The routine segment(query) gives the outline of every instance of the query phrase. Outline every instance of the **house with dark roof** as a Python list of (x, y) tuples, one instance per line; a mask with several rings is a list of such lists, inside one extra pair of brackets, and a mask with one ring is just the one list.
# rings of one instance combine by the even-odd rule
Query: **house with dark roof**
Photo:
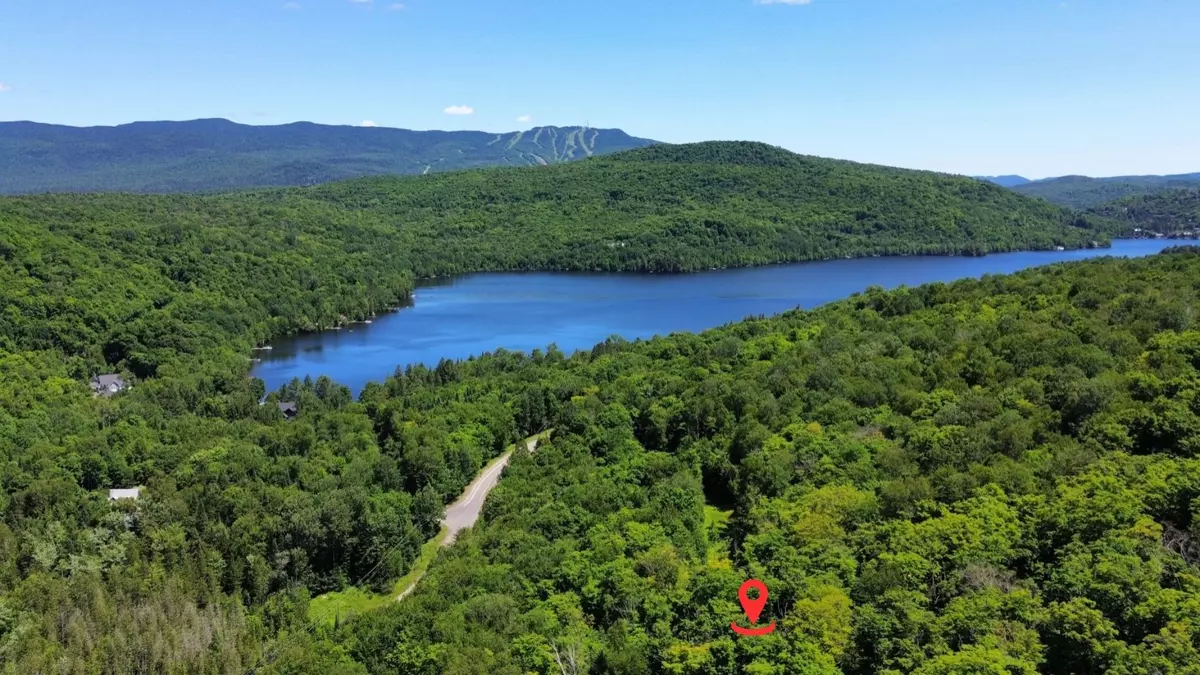
[(298, 405), (294, 402), (279, 402), (278, 406), (281, 412), (286, 419), (294, 419), (298, 414)]
[(90, 383), (94, 395), (107, 397), (128, 389), (130, 385), (118, 374), (101, 374), (93, 377)]

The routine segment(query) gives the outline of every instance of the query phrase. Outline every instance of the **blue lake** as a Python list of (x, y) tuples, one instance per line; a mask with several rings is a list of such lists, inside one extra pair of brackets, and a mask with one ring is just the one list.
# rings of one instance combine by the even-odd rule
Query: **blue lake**
[(442, 358), (460, 359), (501, 348), (527, 351), (554, 343), (567, 352), (590, 347), (614, 334), (631, 339), (712, 328), (753, 315), (774, 314), (797, 307), (810, 308), (852, 295), (874, 285), (886, 288), (1012, 272), (1039, 265), (1111, 255), (1133, 257), (1150, 255), (1180, 242), (1164, 240), (1118, 240), (1110, 249), (996, 254), (983, 257), (932, 256), (861, 258), (671, 275), (560, 273), (490, 273), (466, 275), (417, 287), (412, 306), (376, 318), (372, 324), (356, 324), (337, 331), (300, 335), (273, 342), (271, 351), (255, 352), (262, 360), (251, 370), (271, 391), (297, 377), (327, 375), (358, 392), (369, 380), (381, 381), (398, 367), (422, 362), (433, 366)]

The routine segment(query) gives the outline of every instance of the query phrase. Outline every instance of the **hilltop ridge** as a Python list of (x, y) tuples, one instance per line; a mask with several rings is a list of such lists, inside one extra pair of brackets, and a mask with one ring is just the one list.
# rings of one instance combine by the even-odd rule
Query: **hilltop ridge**
[[(294, 196), (335, 206), (365, 209), (391, 222), (404, 223), (404, 232), (429, 231), (413, 243), (418, 274), (446, 274), (470, 259), (487, 269), (594, 269), (668, 272), (850, 256), (910, 254), (978, 254), (1010, 250), (1092, 246), (1107, 239), (1106, 224), (1039, 200), (1029, 199), (996, 185), (954, 175), (865, 164), (798, 154), (760, 142), (721, 141), (648, 147), (559, 165), (522, 169), (491, 169), (412, 177), (375, 177), (314, 187)], [(481, 258), (484, 251), (506, 251), (503, 262)], [(519, 238), (528, 240), (517, 257), (507, 254)], [(432, 262), (453, 259), (453, 265)]]

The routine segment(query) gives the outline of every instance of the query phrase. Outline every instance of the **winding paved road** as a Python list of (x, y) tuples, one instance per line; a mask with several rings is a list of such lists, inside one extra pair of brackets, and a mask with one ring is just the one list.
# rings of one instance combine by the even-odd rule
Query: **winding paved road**
[[(501, 475), (511, 458), (514, 450), (505, 453), (490, 464), (481, 473), (464, 491), (460, 498), (447, 508), (442, 523), (450, 532), (442, 543), (442, 547), (452, 545), (460, 531), (471, 527), (477, 522), (488, 494), (498, 483)], [(531, 453), (535, 451), (538, 443), (538, 437), (526, 440), (526, 450)]]
[[(499, 457), (486, 467), (465, 489), (461, 496), (446, 509), (442, 524), (448, 533), (439, 545), (445, 547), (452, 545), (460, 532), (473, 526), (478, 520), (487, 497), (493, 488), (498, 484), (500, 477), (510, 460), (514, 450), (510, 450)], [(398, 595), (397, 601), (402, 600), (415, 589), (421, 578), (418, 577)], [(535, 451), (542, 435), (540, 435), (526, 440), (526, 450), (531, 453)]]

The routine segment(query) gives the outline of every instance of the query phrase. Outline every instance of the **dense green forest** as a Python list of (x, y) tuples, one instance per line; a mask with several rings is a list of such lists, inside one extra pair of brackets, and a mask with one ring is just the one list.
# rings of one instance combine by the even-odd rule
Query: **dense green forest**
[[(754, 143), (710, 143), (685, 146), (659, 146), (581, 162), (537, 168), (483, 170), (404, 178), (369, 178), (304, 189), (283, 189), (201, 196), (55, 195), (0, 200), (0, 217), (17, 229), (11, 255), (42, 255), (35, 233), (47, 226), (67, 244), (91, 251), (88, 265), (75, 265), (75, 274), (125, 278), (131, 265), (147, 265), (146, 273), (164, 275), (189, 292), (199, 283), (245, 284), (216, 272), (215, 253), (293, 256), (298, 261), (346, 254), (357, 261), (340, 278), (347, 283), (375, 283), (355, 271), (359, 267), (397, 268), (421, 277), (469, 271), (534, 269), (672, 271), (873, 254), (946, 254), (1093, 246), (1107, 241), (1108, 224), (977, 181), (959, 177), (806, 157)], [(286, 275), (325, 278), (298, 265)], [(306, 315), (312, 325), (328, 325), (328, 316)], [(330, 306), (347, 306), (321, 289)], [(283, 297), (287, 289), (263, 287)], [(294, 319), (299, 312), (277, 311)]]
[[(886, 293), (874, 290), (821, 309), (632, 344), (613, 339), (586, 353), (500, 354), (436, 372), (411, 372), (365, 390), (362, 401), (375, 410), (425, 401), (508, 400), (519, 425), (556, 427), (554, 438), (532, 456), (518, 456), (488, 503), (485, 522), (439, 559), (411, 600), (344, 624), (330, 636), (371, 673), (1195, 673), (1200, 665), (1200, 460), (1199, 338), (1193, 318), (1200, 281), (1200, 248), (1134, 261), (1100, 260)], [(772, 591), (766, 612), (781, 628), (766, 638), (736, 638), (727, 626), (740, 615), (737, 588), (748, 575), (764, 580)], [(733, 512), (724, 527), (714, 515), (724, 508)]]
[(534, 166), (569, 161), (650, 145), (653, 141), (633, 137), (620, 130), (579, 127), (542, 127), (502, 134), (479, 131), (417, 131), (389, 128), (322, 125), (302, 122), (276, 126), (250, 126), (219, 119), (178, 122), (141, 122), (113, 127), (73, 127), (25, 122), (0, 122), (0, 194), (106, 191), (166, 193), (240, 189), (270, 186), (301, 186), (372, 175), (410, 175), (491, 166)]
[[(997, 186), (960, 177), (802, 156), (757, 143), (705, 143), (682, 146), (660, 145), (578, 163), (536, 169), (464, 172), (412, 179), (373, 178), (304, 190), (305, 201), (363, 209), (386, 222), (405, 222), (421, 237), (415, 241), (411, 264), (421, 273), (477, 269), (571, 269), (674, 271), (860, 255), (981, 253), (1012, 250), (1091, 246), (1105, 241), (1109, 224), (1014, 194)], [(286, 203), (299, 193), (276, 193)]]
[(1200, 231), (1200, 188), (1180, 190), (1168, 190), (1149, 195), (1130, 197), (1110, 202), (1089, 210), (1090, 215), (1121, 224), (1123, 229), (1138, 228), (1158, 233), (1169, 234)]
[[(710, 565), (729, 576), (763, 573), (788, 612), (806, 598), (755, 538), (794, 529), (787, 510), (766, 518), (771, 499), (800, 499), (798, 487), (841, 466), (857, 466), (842, 484), (879, 500), (864, 506), (862, 526), (916, 527), (989, 483), (981, 468), (977, 486), (953, 473), (959, 493), (945, 493), (940, 471), (984, 423), (1025, 429), (1009, 459), (1034, 466), (1020, 490), (996, 478), (1014, 510), (1067, 475), (1120, 447), (1121, 411), (1142, 409), (1122, 377), (1144, 367), (1149, 405), (1184, 390), (1187, 363), (1139, 361), (1165, 331), (1189, 328), (1192, 256), (1061, 269), (1007, 281), (881, 294), (827, 310), (820, 329), (805, 314), (633, 346), (613, 342), (571, 359), (556, 350), (411, 369), (353, 399), (347, 389), (322, 378), (268, 394), (248, 374), (250, 347), (277, 335), (367, 316), (403, 302), (415, 277), (485, 269), (615, 269), (668, 271), (845, 255), (1006, 250), (1104, 242), (1105, 225), (970, 179), (801, 157), (753, 143), (661, 147), (561, 166), (390, 179), (211, 196), (57, 195), (0, 200), (0, 673), (470, 672), (480, 667), (556, 672), (540, 660), (553, 653), (604, 672), (677, 671), (750, 665), (754, 659), (707, 639), (708, 621), (735, 606), (720, 577), (708, 585), (714, 608), (673, 604)], [(438, 563), (429, 581), (453, 607), (433, 624), (412, 623), (438, 594), (422, 590), (396, 612), (339, 620), (331, 632), (315, 631), (307, 599), (354, 583), (383, 589), (408, 570), (444, 508), (484, 463), (514, 441), (552, 426), (562, 431), (532, 460), (518, 458), (479, 535), (513, 523), (489, 548), (472, 536)], [(1098, 601), (1094, 623), (1112, 660), (1179, 646), (1182, 627), (1159, 643), (1158, 614), (1120, 615)], [(811, 453), (791, 468), (754, 452), (793, 423), (787, 444), (822, 425), (835, 440), (866, 439), (856, 462)], [(887, 546), (868, 543), (853, 511), (837, 578), (852, 617), (873, 590), (923, 571), (882, 569), (877, 586), (857, 589), (851, 562)], [(846, 670), (914, 669), (942, 656), (936, 643), (896, 641), (895, 653), (830, 652)], [(1054, 417), (1077, 393), (1116, 415), (1110, 445), (1095, 449), (1079, 429)], [(1015, 552), (976, 559), (1038, 599), (1044, 591), (1023, 529)], [(1190, 446), (1190, 407), (1149, 408), (1164, 421), (1127, 427), (1131, 438), (1162, 438), (1167, 453)], [(996, 288), (989, 312), (1016, 312), (1022, 323), (981, 334), (956, 313)], [(86, 381), (105, 372), (122, 372), (135, 386), (112, 398), (92, 398)], [(1039, 351), (1091, 360), (1060, 382), (1035, 359)], [(945, 611), (942, 596), (895, 605), (913, 621)], [(1035, 662), (1052, 638), (1028, 636), (1020, 662)], [(1163, 583), (1188, 607), (1185, 566)], [(108, 502), (109, 488), (143, 487), (138, 501)], [(906, 320), (928, 322), (911, 336), (883, 339)], [(299, 418), (285, 421), (275, 402), (298, 401)], [(921, 455), (902, 417), (929, 435)], [(783, 472), (770, 487), (745, 466)], [(526, 546), (512, 533), (537, 512)], [(1186, 508), (1164, 522), (1187, 534)], [(660, 596), (627, 595), (652, 578)], [(880, 610), (878, 631), (904, 620)], [(1053, 280), (1065, 274), (1079, 279), (1073, 292)], [(550, 579), (545, 563), (572, 557)], [(1017, 383), (1003, 396), (987, 378)], [(787, 654), (812, 650), (788, 636)], [(970, 450), (986, 468), (992, 447)], [(852, 416), (871, 432), (843, 431)], [(535, 467), (559, 481), (550, 493)], [(444, 576), (479, 569), (491, 578)], [(499, 574), (510, 563), (528, 578)], [(870, 370), (845, 379), (838, 368)]]
[(1064, 207), (1076, 209), (1090, 209), (1111, 201), (1132, 197), (1152, 195), (1163, 191), (1200, 186), (1200, 173), (1161, 176), (1125, 176), (1098, 178), (1083, 176), (1066, 176), (1023, 183), (1012, 186), (1013, 190), (1024, 195), (1041, 198)]

